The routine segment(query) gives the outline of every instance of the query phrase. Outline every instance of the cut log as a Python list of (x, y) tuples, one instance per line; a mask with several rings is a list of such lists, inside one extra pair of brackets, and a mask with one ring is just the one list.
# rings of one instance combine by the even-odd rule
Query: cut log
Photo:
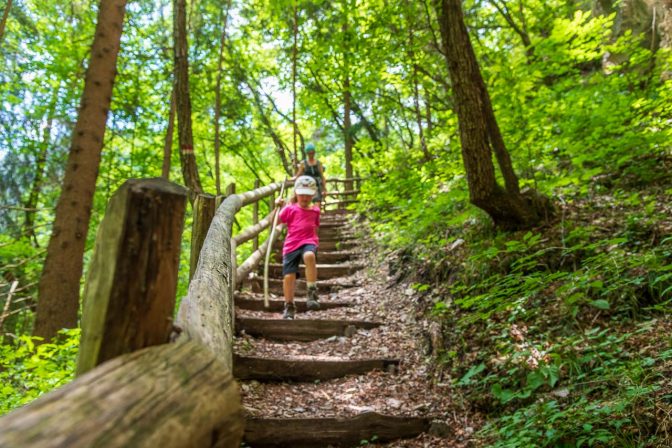
[[(318, 263), (329, 264), (348, 262), (349, 261), (357, 258), (361, 255), (359, 252), (351, 251), (326, 251), (324, 252), (318, 252), (317, 259)], [(282, 263), (282, 254), (279, 252), (275, 252), (272, 256), (271, 260), (276, 263)]]
[[(353, 264), (317, 264), (318, 279), (325, 280), (351, 275), (365, 267), (363, 265)], [(276, 263), (271, 263), (269, 266), (269, 275), (278, 278), (282, 277), (282, 264)], [(305, 266), (301, 264), (300, 267), (302, 273)]]
[(321, 447), (348, 447), (359, 446), (362, 440), (370, 440), (375, 436), (377, 441), (384, 442), (398, 439), (415, 437), (427, 431), (430, 426), (429, 418), (413, 417), (393, 417), (371, 412), (348, 418), (300, 418), (292, 419), (270, 418), (247, 418), (244, 439), (250, 446), (257, 448), (291, 447), (296, 448)]
[(346, 328), (351, 327), (362, 329), (370, 329), (378, 327), (382, 324), (378, 322), (347, 320), (296, 319), (298, 320), (274, 319), (244, 318), (236, 318), (236, 331), (239, 333), (244, 332), (249, 335), (259, 337), (275, 340), (310, 341), (335, 336), (343, 336), (346, 332)]
[(242, 436), (244, 421), (241, 408), (238, 386), (224, 363), (205, 347), (193, 342), (156, 346), (118, 357), (79, 377), (71, 383), (42, 396), (28, 405), (20, 408), (0, 419), (0, 446), (5, 447), (75, 448), (96, 447), (149, 447), (174, 448), (200, 446), (238, 447)]
[(168, 342), (171, 333), (179, 266), (179, 254), (187, 194), (186, 189), (162, 179), (132, 179), (123, 184), (112, 197), (99, 230), (86, 284), (82, 324), (82, 335), (77, 372), (81, 374), (114, 357), (143, 348)]
[[(284, 300), (276, 299), (269, 300), (269, 308), (265, 308), (263, 300), (250, 298), (236, 297), (235, 300), (235, 304), (238, 308), (248, 310), (257, 311), (282, 312), (284, 308)], [(328, 309), (351, 306), (351, 302), (339, 301), (320, 301), (321, 309)], [(306, 312), (306, 304), (305, 300), (296, 300), (294, 303), (298, 312)]]
[[(359, 241), (357, 240), (347, 240), (343, 241), (341, 240), (339, 241), (320, 241), (318, 248), (318, 257), (320, 252), (327, 251), (338, 251), (354, 249), (358, 247)], [(273, 250), (282, 250), (283, 241), (279, 240), (274, 243)]]
[(385, 370), (389, 367), (399, 365), (399, 360), (389, 359), (341, 360), (315, 358), (311, 359), (276, 359), (257, 357), (250, 357), (234, 355), (234, 377), (241, 380), (280, 381), (310, 382), (317, 380), (326, 380), (354, 374), (363, 374), (376, 369)]
[[(317, 285), (319, 294), (327, 294), (345, 289), (359, 286), (359, 284), (352, 282), (334, 283), (322, 282), (318, 280)], [(263, 293), (263, 279), (258, 277), (244, 280), (244, 284), (249, 284), (253, 293)], [(269, 291), (274, 294), (281, 296), (283, 295), (282, 283), (282, 279), (269, 278)], [(306, 282), (302, 279), (296, 280), (295, 295), (298, 296), (306, 296)]]

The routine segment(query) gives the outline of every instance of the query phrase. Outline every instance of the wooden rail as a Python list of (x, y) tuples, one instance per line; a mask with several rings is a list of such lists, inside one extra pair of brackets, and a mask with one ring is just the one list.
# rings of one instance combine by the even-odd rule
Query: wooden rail
[[(113, 196), (100, 226), (85, 288), (78, 376), (74, 381), (0, 418), (0, 447), (114, 447), (119, 446), (176, 448), (181, 447), (238, 447), (242, 437), (244, 421), (237, 384), (233, 381), (234, 288), (260, 263), (269, 241), (258, 244), (259, 233), (271, 226), (271, 215), (258, 220), (259, 201), (268, 197), (272, 210), (275, 194), (283, 184), (279, 182), (239, 194), (235, 194), (235, 185), (229, 185), (226, 199), (203, 195), (195, 199), (189, 288), (179, 307), (174, 324), (173, 316), (181, 235), (187, 194), (183, 188), (162, 179), (129, 180)], [(242, 207), (254, 204), (252, 225), (233, 236), (233, 225), (236, 214)], [(238, 267), (236, 261), (236, 246), (252, 239), (256, 239), (253, 254)], [(359, 179), (349, 179), (345, 184), (351, 190), (354, 182), (359, 190)]]

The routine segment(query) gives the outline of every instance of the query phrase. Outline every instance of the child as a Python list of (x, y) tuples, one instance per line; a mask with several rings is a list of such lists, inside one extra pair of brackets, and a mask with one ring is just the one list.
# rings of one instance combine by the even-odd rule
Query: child
[[(295, 180), (294, 195), (290, 204), (281, 209), (279, 217), (281, 221), (287, 224), (287, 233), (283, 247), (283, 289), (285, 300), (285, 306), (283, 314), (283, 319), (293, 319), (295, 315), (294, 290), (299, 265), (302, 260), (305, 265), (305, 273), (307, 285), (307, 300), (306, 305), (309, 310), (316, 310), (320, 308), (318, 300), (316, 282), (317, 278), (316, 257), (317, 248), (319, 243), (317, 232), (320, 222), (320, 207), (312, 205), (312, 200), (317, 190), (316, 182), (311, 176), (300, 176)], [(285, 203), (283, 199), (279, 199), (275, 202), (281, 206)]]

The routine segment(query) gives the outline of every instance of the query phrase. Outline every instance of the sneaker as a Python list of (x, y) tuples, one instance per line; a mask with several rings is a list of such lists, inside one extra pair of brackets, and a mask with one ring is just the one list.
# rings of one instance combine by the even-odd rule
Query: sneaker
[(294, 303), (285, 303), (283, 314), (283, 319), (288, 319), (293, 320), (295, 316), (295, 307)]
[(308, 291), (308, 297), (306, 302), (306, 306), (308, 310), (318, 310), (320, 309), (320, 305), (318, 301), (317, 288), (309, 288)]

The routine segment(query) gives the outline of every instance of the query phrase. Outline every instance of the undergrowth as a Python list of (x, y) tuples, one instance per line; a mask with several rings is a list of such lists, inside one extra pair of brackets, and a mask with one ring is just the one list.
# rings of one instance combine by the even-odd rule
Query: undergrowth
[(49, 343), (36, 344), (37, 338), (26, 336), (20, 336), (0, 344), (0, 416), (35, 399), (39, 396), (71, 381), (74, 377), (76, 363), (79, 346), (80, 329), (71, 329), (61, 331), (55, 340)]
[[(426, 201), (421, 206), (392, 204), (385, 206), (385, 191), (378, 192), (372, 227), (382, 244), (392, 251), (390, 270), (398, 279), (411, 282), (429, 314), (443, 326), (444, 345), (436, 350), (436, 376), (451, 380), (459, 397), (474, 411), (484, 416), (486, 423), (477, 434), (478, 445), (501, 447), (672, 446), (672, 318), (672, 215), (670, 207), (672, 189), (663, 174), (669, 161), (668, 155), (654, 160), (633, 158), (615, 170), (596, 173), (589, 189), (565, 187), (554, 195), (559, 211), (557, 221), (530, 231), (504, 233), (495, 231), (478, 211), (456, 200), (457, 195), (441, 201), (440, 184), (407, 194), (434, 196), (438, 201)], [(432, 220), (438, 210), (453, 219)], [(406, 180), (410, 184), (422, 182), (422, 177)]]

